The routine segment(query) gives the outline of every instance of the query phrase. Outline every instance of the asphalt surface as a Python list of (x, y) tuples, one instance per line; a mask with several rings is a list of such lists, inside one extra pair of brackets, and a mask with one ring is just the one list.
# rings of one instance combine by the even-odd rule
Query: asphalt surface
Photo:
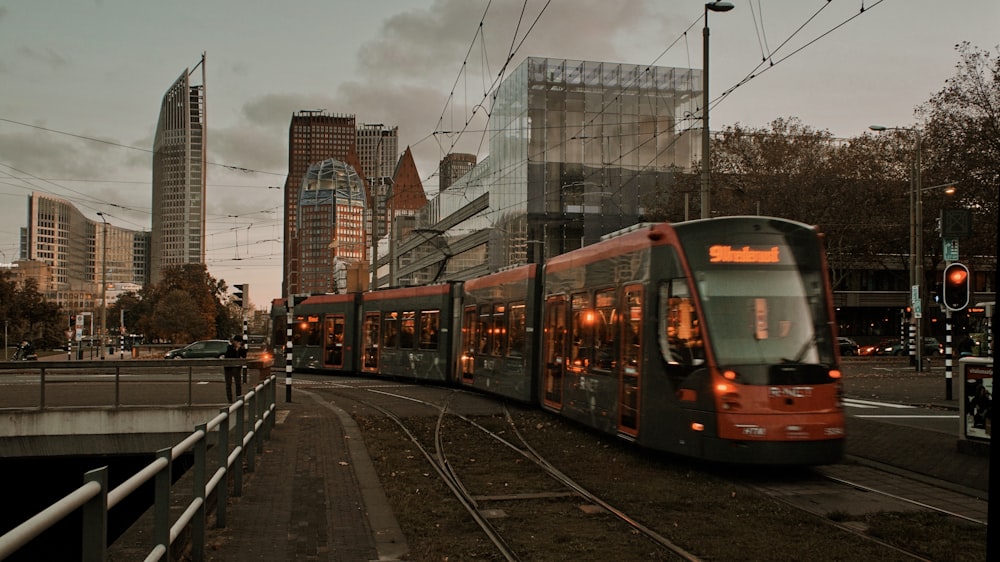
[[(395, 560), (407, 551), (405, 539), (386, 500), (373, 467), (366, 454), (362, 436), (350, 416), (306, 390), (293, 389), (293, 403), (285, 403), (279, 387), (279, 423), (242, 497), (232, 501), (228, 528), (214, 531), (205, 559), (219, 561), (322, 559), (335, 560)], [(861, 464), (889, 471), (900, 471), (923, 479), (934, 487), (943, 486), (963, 494), (986, 496), (989, 486), (989, 459), (983, 448), (964, 452), (959, 450), (959, 420), (955, 417), (953, 431), (922, 429), (855, 416), (848, 412), (847, 465)], [(843, 362), (845, 396), (860, 400), (929, 407), (941, 412), (957, 412), (959, 392), (957, 374), (953, 382), (953, 399), (946, 399), (947, 385), (941, 360), (932, 361), (927, 371), (918, 374), (902, 360), (889, 361), (863, 358)]]

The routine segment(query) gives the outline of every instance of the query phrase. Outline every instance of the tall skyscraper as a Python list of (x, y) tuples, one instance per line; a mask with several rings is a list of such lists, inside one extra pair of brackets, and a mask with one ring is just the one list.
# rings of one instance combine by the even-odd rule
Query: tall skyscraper
[[(192, 70), (186, 69), (163, 96), (153, 147), (152, 204), (152, 223), (149, 254), (150, 282), (156, 283), (161, 280), (163, 269), (168, 266), (192, 263), (204, 263), (206, 247), (205, 189), (206, 185), (206, 123), (205, 54)], [(191, 85), (190, 78), (200, 65), (201, 85)]]
[(356, 267), (365, 262), (366, 237), (365, 218), (367, 207), (364, 182), (351, 165), (335, 159), (328, 159), (310, 166), (300, 188), (297, 218), (298, 230), (298, 290), (305, 293), (344, 292), (347, 288), (347, 270), (350, 265)]
[(289, 172), (285, 183), (284, 246), (282, 287), (284, 295), (302, 293), (299, 276), (297, 223), (300, 189), (310, 165), (329, 159), (339, 160), (357, 166), (357, 134), (354, 115), (330, 115), (324, 110), (302, 110), (293, 114), (289, 130)]
[(387, 127), (382, 124), (361, 124), (357, 129), (357, 149), (362, 168), (363, 175), (370, 180), (377, 183), (383, 178), (391, 177), (396, 164), (398, 152), (398, 127)]

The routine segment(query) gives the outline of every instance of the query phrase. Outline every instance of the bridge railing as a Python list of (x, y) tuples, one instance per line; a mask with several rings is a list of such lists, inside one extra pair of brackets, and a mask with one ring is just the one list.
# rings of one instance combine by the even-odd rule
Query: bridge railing
[[(263, 453), (263, 440), (269, 438), (274, 425), (276, 407), (275, 376), (271, 375), (234, 403), (225, 408), (207, 423), (198, 425), (190, 435), (174, 446), (157, 451), (155, 460), (113, 489), (108, 490), (108, 467), (99, 468), (84, 474), (84, 484), (58, 501), (0, 537), (0, 560), (7, 558), (57, 523), (80, 509), (83, 529), (82, 561), (104, 561), (108, 555), (108, 511), (146, 483), (153, 481), (154, 490), (152, 542), (146, 560), (159, 560), (169, 556), (170, 549), (186, 529), (190, 531), (191, 557), (201, 561), (204, 553), (208, 498), (215, 494), (215, 527), (225, 527), (231, 476), (233, 494), (238, 496), (242, 494), (244, 463), (248, 472), (254, 472), (256, 455)], [(174, 460), (190, 451), (193, 455), (192, 478), (192, 498), (176, 521), (170, 522), (172, 490), (171, 468)], [(215, 462), (208, 458), (208, 435), (216, 431), (218, 453)], [(237, 437), (230, 447), (230, 431)]]
[[(198, 393), (198, 386), (206, 380), (222, 382), (224, 367), (246, 367), (243, 378), (255, 384), (269, 375), (274, 359), (268, 358), (223, 359), (77, 361), (44, 361), (0, 362), (0, 377), (29, 377), (27, 381), (12, 387), (0, 398), (0, 408), (36, 408), (42, 410), (58, 407), (93, 406), (110, 406), (116, 408), (129, 405), (203, 404), (218, 400), (221, 394)], [(146, 392), (143, 383), (177, 383), (176, 385), (160, 387), (159, 391), (153, 394)], [(62, 383), (82, 381), (92, 383), (87, 394)]]

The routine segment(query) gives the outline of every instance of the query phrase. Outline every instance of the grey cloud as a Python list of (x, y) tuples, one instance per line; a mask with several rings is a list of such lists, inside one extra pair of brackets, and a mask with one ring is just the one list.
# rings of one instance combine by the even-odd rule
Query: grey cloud
[(16, 51), (30, 62), (43, 64), (53, 70), (68, 66), (69, 61), (61, 55), (50, 48), (46, 48), (40, 51), (28, 46), (22, 46)]

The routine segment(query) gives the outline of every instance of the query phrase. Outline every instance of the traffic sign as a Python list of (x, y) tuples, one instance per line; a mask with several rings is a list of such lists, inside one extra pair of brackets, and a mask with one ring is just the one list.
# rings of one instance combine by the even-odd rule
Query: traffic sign
[(944, 260), (950, 262), (959, 260), (959, 240), (956, 238), (947, 238), (943, 240), (943, 256)]

